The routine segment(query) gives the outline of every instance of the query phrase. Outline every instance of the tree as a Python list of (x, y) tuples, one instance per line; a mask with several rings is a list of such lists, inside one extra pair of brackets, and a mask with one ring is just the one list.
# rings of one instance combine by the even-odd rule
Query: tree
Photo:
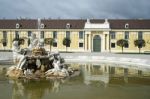
[(51, 51), (51, 46), (53, 46), (54, 40), (53, 38), (45, 38), (44, 41), (45, 44), (50, 45), (50, 53)]
[(123, 49), (128, 43), (128, 41), (124, 39), (121, 39), (117, 41), (117, 45), (121, 47), (122, 48), (122, 52), (123, 54)]
[(150, 40), (148, 40), (147, 43), (150, 44)]
[(28, 46), (29, 46), (31, 42), (30, 38), (28, 38), (28, 39), (27, 43), (28, 41)]
[(141, 52), (141, 48), (144, 47), (145, 47), (146, 43), (145, 44), (145, 40), (141, 39), (138, 39), (134, 41), (134, 45), (139, 48), (139, 54)]
[(149, 41), (148, 39), (147, 44), (149, 44), (149, 50), (150, 48), (150, 39)]
[(71, 47), (70, 46), (71, 41), (70, 38), (66, 38), (66, 36), (63, 40), (63, 45), (66, 46), (66, 53), (67, 51), (67, 47)]
[(18, 45), (21, 46), (19, 45), (24, 45), (25, 41), (23, 38), (14, 38), (13, 41), (18, 41)]
[(1, 39), (1, 42), (4, 48), (5, 51), (5, 47), (7, 46), (7, 40), (5, 39)]

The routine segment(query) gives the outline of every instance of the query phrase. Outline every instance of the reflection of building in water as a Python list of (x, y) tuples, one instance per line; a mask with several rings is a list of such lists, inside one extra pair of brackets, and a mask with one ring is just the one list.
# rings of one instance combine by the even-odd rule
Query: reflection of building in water
[(129, 68), (115, 67), (109, 67), (111, 68), (110, 71), (113, 70), (113, 72), (110, 72), (110, 76), (109, 83), (117, 84), (130, 83), (141, 84), (145, 84), (149, 83), (150, 85), (150, 69), (148, 70), (141, 69), (135, 68)]
[(6, 71), (6, 67), (0, 65), (0, 78), (1, 80), (6, 79), (5, 77)]
[(105, 64), (96, 65), (88, 64), (84, 64), (86, 65), (82, 65), (82, 68), (84, 76), (84, 80), (85, 84), (89, 84), (93, 82), (91, 81), (99, 81), (100, 83), (104, 83), (106, 86), (109, 82), (109, 84), (114, 84), (129, 83), (146, 84), (150, 83), (150, 69), (144, 70), (145, 69), (131, 68), (133, 67), (128, 68), (124, 68), (121, 66), (112, 66)]
[(89, 65), (84, 65), (83, 68), (84, 77), (84, 81), (86, 84), (90, 84), (91, 81), (99, 81), (105, 83), (103, 84), (107, 84), (109, 81), (109, 70), (108, 66), (95, 65), (87, 64)]
[(60, 86), (62, 82), (63, 84), (63, 81), (59, 79), (60, 80), (56, 79), (54, 80), (45, 81), (47, 80), (40, 81), (42, 80), (38, 81), (22, 80), (10, 80), (10, 82), (13, 86), (12, 99), (42, 99), (43, 96), (48, 93), (55, 93), (59, 91), (60, 90)]

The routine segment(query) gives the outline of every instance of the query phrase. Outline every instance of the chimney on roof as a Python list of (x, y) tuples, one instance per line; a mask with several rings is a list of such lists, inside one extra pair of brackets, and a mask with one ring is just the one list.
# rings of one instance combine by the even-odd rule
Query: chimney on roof
[(18, 20), (19, 20), (19, 17), (15, 18)]
[(138, 20), (143, 20), (143, 18), (138, 18)]
[(19, 19), (22, 20), (24, 18), (20, 16)]

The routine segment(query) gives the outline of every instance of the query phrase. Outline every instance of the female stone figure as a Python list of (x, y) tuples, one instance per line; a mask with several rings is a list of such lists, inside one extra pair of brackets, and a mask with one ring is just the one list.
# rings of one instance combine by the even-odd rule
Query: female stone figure
[(36, 48), (38, 45), (39, 41), (36, 37), (36, 34), (32, 33), (31, 36), (30, 41), (30, 45), (28, 47), (29, 50), (32, 51), (32, 49)]
[(19, 41), (15, 40), (14, 40), (12, 45), (13, 47), (12, 46), (13, 56), (14, 61), (16, 64), (16, 60), (20, 62), (17, 64), (17, 68), (22, 69), (22, 68), (26, 61), (26, 56), (22, 54), (23, 51), (27, 53), (30, 53), (34, 48), (39, 47), (39, 41), (36, 37), (36, 36), (37, 35), (32, 33), (31, 38), (30, 37), (31, 42), (27, 49), (21, 49), (19, 43)]
[(15, 41), (17, 40), (13, 41), (13, 45), (12, 43), (13, 47), (12, 46), (13, 55), (13, 59), (15, 63), (18, 61), (20, 62), (17, 64), (17, 68), (20, 69), (21, 69), (21, 67), (25, 64), (26, 60), (25, 56), (22, 54), (22, 50), (19, 45), (19, 41)]

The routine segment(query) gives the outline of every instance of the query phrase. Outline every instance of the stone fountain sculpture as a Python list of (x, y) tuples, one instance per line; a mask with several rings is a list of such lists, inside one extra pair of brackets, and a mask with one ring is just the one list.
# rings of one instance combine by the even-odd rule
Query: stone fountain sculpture
[(21, 49), (19, 45), (19, 41), (13, 41), (12, 46), (13, 46), (12, 51), (13, 51), (13, 55), (14, 63), (18, 63), (14, 66), (12, 66), (8, 68), (7, 75), (8, 77), (21, 78), (23, 77), (33, 79), (38, 77), (39, 78), (44, 77), (48, 78), (53, 77), (59, 77), (61, 78), (68, 77), (70, 73), (71, 75), (73, 72), (73, 71), (69, 69), (66, 69), (64, 64), (63, 63), (62, 59), (59, 53), (60, 52), (56, 52), (52, 54), (51, 53), (47, 53), (43, 47), (42, 46), (40, 41), (36, 36), (35, 34), (32, 34), (31, 39), (30, 37), (31, 43), (26, 49)]

